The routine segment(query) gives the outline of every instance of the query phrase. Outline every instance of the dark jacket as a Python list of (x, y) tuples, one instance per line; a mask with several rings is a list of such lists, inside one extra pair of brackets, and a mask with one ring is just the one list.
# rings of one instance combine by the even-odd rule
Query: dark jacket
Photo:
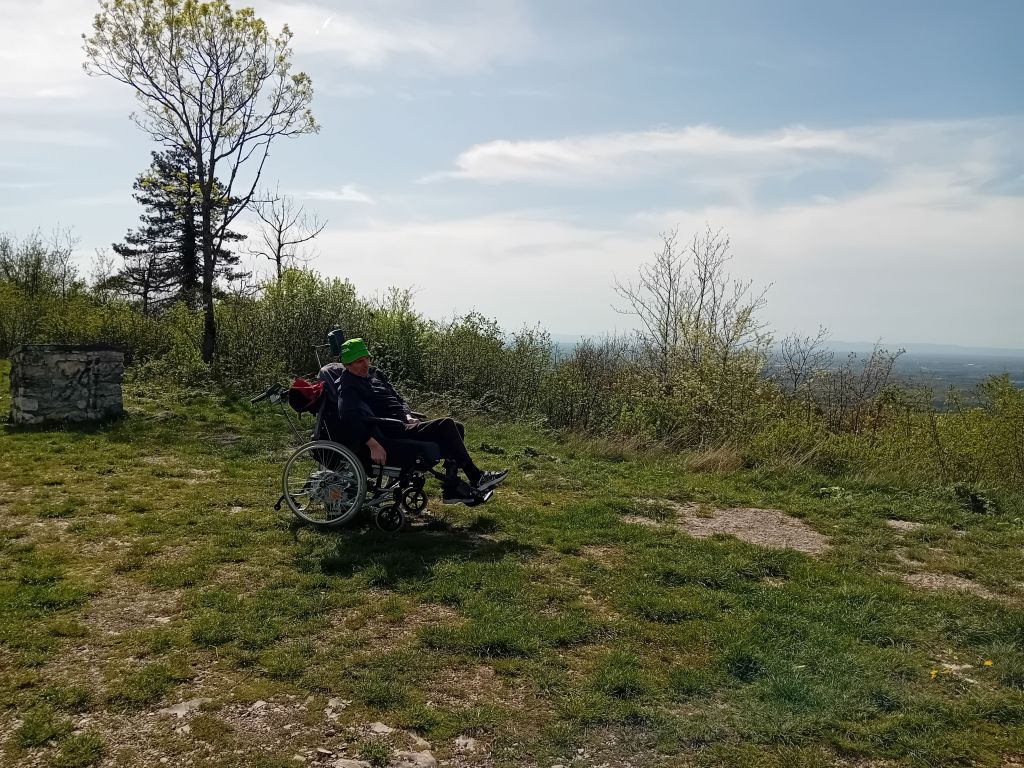
[(380, 369), (371, 368), (367, 377), (360, 377), (345, 370), (337, 380), (338, 398), (338, 413), (344, 433), (346, 444), (364, 445), (371, 436), (379, 440), (384, 437), (380, 428), (367, 422), (367, 417), (391, 418), (404, 423), (411, 410)]

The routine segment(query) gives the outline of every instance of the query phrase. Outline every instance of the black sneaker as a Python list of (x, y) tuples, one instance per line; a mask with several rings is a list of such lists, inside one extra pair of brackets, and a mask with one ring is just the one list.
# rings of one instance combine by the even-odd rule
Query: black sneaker
[(503, 470), (499, 471), (491, 471), (483, 472), (479, 480), (476, 485), (476, 490), (482, 493), (486, 493), (501, 484), (506, 478), (509, 472), (508, 470)]
[(465, 482), (459, 482), (457, 487), (443, 490), (442, 503), (447, 505), (456, 504), (464, 504), (468, 506), (474, 506), (487, 501), (493, 493), (492, 491), (480, 491), (474, 488)]
[(471, 505), (478, 502), (480, 495), (466, 482), (460, 481), (453, 486), (443, 489), (442, 499), (442, 503), (446, 505), (461, 504)]

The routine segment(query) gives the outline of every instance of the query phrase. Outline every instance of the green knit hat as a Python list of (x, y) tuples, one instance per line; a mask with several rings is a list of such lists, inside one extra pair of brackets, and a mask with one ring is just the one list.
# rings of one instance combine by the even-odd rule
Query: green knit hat
[(341, 348), (340, 360), (344, 364), (349, 364), (363, 357), (369, 356), (369, 352), (363, 338), (353, 338), (345, 341)]

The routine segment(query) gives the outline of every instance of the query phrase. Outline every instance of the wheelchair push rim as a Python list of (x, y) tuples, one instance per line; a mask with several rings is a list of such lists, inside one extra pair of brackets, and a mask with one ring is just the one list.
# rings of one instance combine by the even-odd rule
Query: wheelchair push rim
[(300, 447), (292, 453), (285, 464), (282, 476), (282, 495), (288, 507), (298, 518), (318, 526), (331, 527), (345, 524), (357, 516), (363, 504), (367, 488), (367, 477), (361, 463), (354, 453), (343, 445), (328, 441), (313, 441)]

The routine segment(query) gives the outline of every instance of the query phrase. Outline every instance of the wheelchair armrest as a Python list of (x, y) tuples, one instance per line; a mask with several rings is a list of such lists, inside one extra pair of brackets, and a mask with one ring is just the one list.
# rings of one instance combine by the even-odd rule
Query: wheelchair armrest
[(393, 424), (399, 425), (404, 427), (406, 423), (396, 419), (381, 417), (366, 417), (365, 422), (372, 424), (382, 425)]
[(418, 412), (414, 411), (410, 411), (410, 415), (414, 418), (424, 420), (427, 418), (425, 414)]

